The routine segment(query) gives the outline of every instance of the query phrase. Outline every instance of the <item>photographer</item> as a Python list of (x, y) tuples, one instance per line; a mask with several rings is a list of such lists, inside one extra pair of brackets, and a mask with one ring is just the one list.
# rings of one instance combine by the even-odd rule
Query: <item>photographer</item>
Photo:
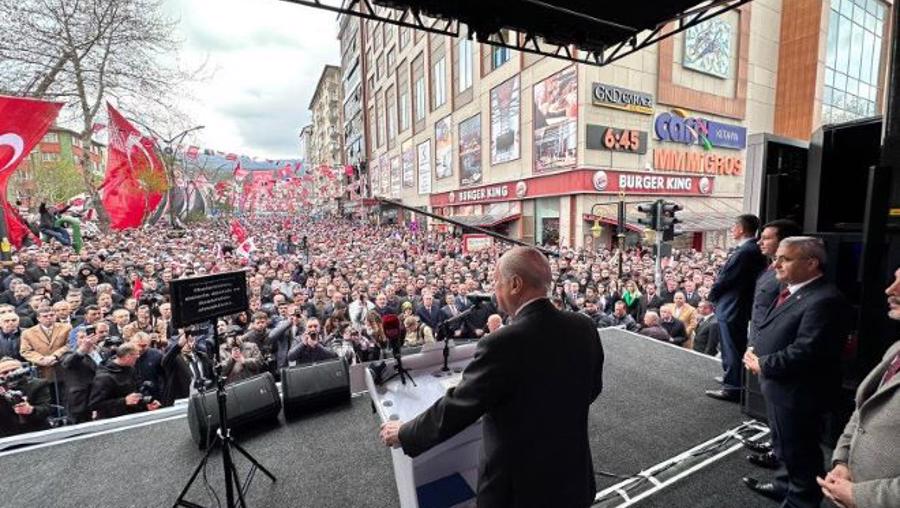
[(98, 368), (106, 359), (99, 349), (100, 343), (105, 339), (105, 335), (97, 334), (93, 325), (79, 330), (76, 335), (76, 350), (65, 353), (61, 360), (62, 375), (66, 382), (68, 413), (78, 424), (92, 419), (88, 408), (92, 384)]
[(137, 348), (140, 354), (138, 359), (134, 366), (134, 369), (138, 385), (141, 385), (148, 381), (152, 384), (152, 388), (149, 389), (153, 399), (161, 400), (164, 389), (164, 375), (162, 365), (163, 353), (155, 347), (155, 337), (145, 332), (139, 331), (133, 335), (131, 341)]
[(137, 308), (137, 317), (135, 321), (125, 326), (122, 332), (123, 339), (128, 340), (132, 339), (137, 333), (142, 332), (146, 334), (156, 334), (158, 338), (158, 347), (163, 350), (168, 344), (167, 335), (166, 337), (167, 329), (165, 322), (156, 320), (152, 315), (150, 306), (142, 305)]
[(320, 344), (320, 325), (318, 319), (314, 318), (309, 318), (306, 323), (306, 332), (298, 339), (296, 339), (287, 356), (288, 362), (296, 362), (296, 364), (300, 364), (324, 361), (338, 358), (337, 354), (329, 350)]
[(5, 357), (0, 360), (0, 437), (9, 436), (32, 431), (43, 430), (49, 428), (48, 417), (52, 414), (51, 401), (51, 385), (45, 381), (36, 379), (31, 375), (21, 371), (23, 364), (19, 361), (9, 357)]
[(210, 387), (214, 381), (214, 376), (212, 364), (208, 356), (195, 350), (195, 343), (198, 339), (193, 336), (194, 331), (186, 329), (178, 336), (176, 341), (172, 341), (162, 360), (162, 367), (165, 379), (165, 388), (161, 402), (163, 406), (171, 406), (175, 400), (188, 397), (190, 393), (199, 387)]
[(244, 342), (237, 338), (233, 338), (228, 340), (220, 346), (220, 360), (223, 364), (223, 374), (226, 378), (226, 383), (230, 383), (251, 377), (262, 372), (264, 365), (260, 351), (257, 345), (251, 342)]
[(140, 355), (137, 346), (132, 343), (125, 343), (117, 348), (115, 357), (98, 368), (92, 387), (88, 406), (90, 411), (97, 411), (97, 418), (106, 418), (119, 416), (132, 413), (158, 409), (161, 405), (158, 401), (136, 392), (137, 382), (133, 368)]

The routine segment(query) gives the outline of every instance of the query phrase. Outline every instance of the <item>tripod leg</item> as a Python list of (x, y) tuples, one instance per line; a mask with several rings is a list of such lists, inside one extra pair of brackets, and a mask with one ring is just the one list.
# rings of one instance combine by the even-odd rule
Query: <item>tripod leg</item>
[[(239, 506), (242, 508), (246, 508), (246, 504), (244, 496), (244, 489), (241, 484), (237, 469), (233, 461), (230, 464), (230, 474), (232, 475), (235, 489), (238, 495)], [(229, 442), (225, 442), (225, 446), (230, 446)]]
[(173, 505), (173, 508), (180, 506), (197, 506), (192, 503), (188, 504), (184, 499), (197, 477), (207, 463), (210, 455), (218, 441), (218, 435), (210, 444), (204, 456), (194, 471)]
[(251, 455), (238, 444), (232, 440), (232, 446), (243, 456), (273, 481), (273, 482), (277, 481), (276, 477), (267, 469), (262, 465)]

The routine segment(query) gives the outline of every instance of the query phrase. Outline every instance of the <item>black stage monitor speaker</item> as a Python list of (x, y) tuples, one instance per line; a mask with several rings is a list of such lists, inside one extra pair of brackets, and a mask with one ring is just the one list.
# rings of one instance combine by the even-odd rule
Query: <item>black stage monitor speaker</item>
[(281, 372), (282, 392), (286, 416), (294, 416), (315, 409), (348, 401), (351, 395), (348, 364), (343, 360), (336, 360), (320, 363), (284, 368)]
[(758, 376), (749, 372), (747, 369), (742, 369), (743, 383), (743, 387), (741, 395), (741, 409), (742, 413), (755, 419), (763, 422), (767, 422), (767, 414), (764, 397), (761, 391)]
[[(227, 403), (226, 409), (229, 423), (232, 429), (238, 429), (249, 424), (265, 420), (276, 419), (281, 409), (281, 402), (274, 378), (271, 373), (266, 373), (226, 385)], [(211, 441), (220, 424), (215, 389), (202, 394), (196, 393), (190, 397), (188, 411), (188, 421), (192, 438), (202, 450)]]

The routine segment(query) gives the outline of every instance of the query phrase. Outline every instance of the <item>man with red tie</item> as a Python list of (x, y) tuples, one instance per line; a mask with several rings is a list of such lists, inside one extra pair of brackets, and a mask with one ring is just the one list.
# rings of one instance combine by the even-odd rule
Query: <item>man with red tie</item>
[[(889, 348), (882, 361), (860, 384), (856, 398), (856, 408), (837, 443), (832, 459), (833, 469), (823, 478), (817, 479), (824, 495), (837, 505), (846, 508), (888, 508), (900, 506), (900, 447), (900, 360), (900, 340)], [(890, 318), (900, 321), (900, 268), (895, 273), (895, 280), (886, 290)]]
[(745, 367), (759, 376), (761, 390), (764, 394), (774, 452), (781, 465), (771, 483), (748, 477), (743, 479), (746, 485), (759, 494), (782, 502), (782, 507), (801, 508), (818, 508), (823, 495), (815, 480), (824, 473), (824, 460), (819, 443), (824, 415), (829, 411), (831, 402), (840, 389), (841, 377), (841, 353), (846, 337), (846, 301), (837, 289), (822, 276), (826, 258), (823, 243), (816, 238), (799, 236), (786, 238), (780, 242), (775, 259), (775, 274), (783, 289), (760, 323), (752, 349), (746, 352), (743, 359)]

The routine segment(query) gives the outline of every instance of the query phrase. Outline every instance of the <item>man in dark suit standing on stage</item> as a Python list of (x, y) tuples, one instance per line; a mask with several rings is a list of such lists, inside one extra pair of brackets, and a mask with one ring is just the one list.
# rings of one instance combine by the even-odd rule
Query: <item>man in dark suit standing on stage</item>
[(747, 329), (751, 314), (755, 283), (758, 276), (765, 267), (766, 261), (754, 239), (759, 226), (759, 220), (755, 215), (739, 215), (731, 231), (734, 239), (738, 241), (738, 245), (719, 272), (718, 278), (710, 291), (709, 298), (715, 305), (720, 328), (720, 346), (724, 373), (721, 389), (705, 391), (706, 395), (717, 399), (735, 402), (740, 400), (741, 380), (741, 359), (747, 347)]
[(537, 249), (518, 247), (501, 256), (494, 273), (494, 288), (500, 308), (510, 316), (511, 323), (479, 340), (474, 358), (464, 371), (461, 382), (411, 422), (388, 422), (382, 425), (381, 438), (388, 446), (400, 445), (406, 454), (414, 457), (458, 433), (483, 416), (483, 450), (477, 490), (479, 507), (539, 507), (550, 506), (587, 507), (593, 502), (596, 489), (587, 430), (588, 408), (601, 391), (603, 353), (596, 327), (588, 316), (556, 310), (548, 299), (552, 276), (548, 262)]
[(776, 277), (784, 287), (760, 324), (753, 348), (745, 353), (743, 361), (747, 369), (759, 376), (761, 390), (765, 398), (775, 455), (782, 463), (773, 482), (762, 482), (753, 478), (743, 478), (746, 485), (759, 494), (782, 501), (782, 507), (818, 507), (823, 495), (816, 483), (816, 477), (824, 474), (824, 461), (819, 443), (824, 415), (829, 410), (829, 402), (840, 391), (841, 375), (840, 356), (846, 336), (846, 314), (848, 304), (836, 287), (824, 279), (825, 252), (821, 240), (810, 237), (791, 237), (782, 240), (777, 250), (775, 262)]

